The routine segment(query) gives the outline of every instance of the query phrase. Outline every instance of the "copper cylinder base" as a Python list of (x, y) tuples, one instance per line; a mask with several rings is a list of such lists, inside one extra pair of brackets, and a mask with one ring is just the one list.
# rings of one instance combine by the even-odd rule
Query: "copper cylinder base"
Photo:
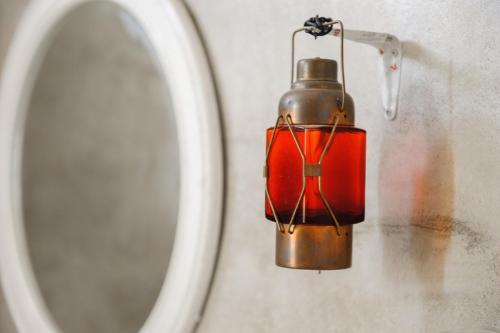
[(286, 231), (282, 232), (276, 229), (276, 265), (287, 268), (319, 270), (333, 270), (350, 268), (352, 260), (352, 225), (341, 226), (339, 230), (340, 236), (338, 235), (335, 226), (319, 226), (303, 225), (297, 224), (292, 234)]

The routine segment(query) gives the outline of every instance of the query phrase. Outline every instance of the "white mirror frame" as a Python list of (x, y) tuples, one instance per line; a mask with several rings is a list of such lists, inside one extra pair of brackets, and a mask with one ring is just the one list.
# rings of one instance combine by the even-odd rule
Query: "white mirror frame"
[(195, 27), (183, 3), (179, 0), (35, 0), (30, 3), (18, 26), (6, 59), (2, 78), (0, 82), (0, 273), (9, 308), (19, 332), (51, 333), (60, 332), (44, 303), (37, 285), (28, 254), (21, 209), (21, 153), (27, 107), (37, 72), (61, 20), (72, 10), (85, 3), (103, 1), (114, 3), (130, 14), (143, 29), (156, 56), (159, 69), (167, 79), (175, 115), (178, 136), (181, 172), (179, 214), (174, 246), (166, 277), (155, 305), (140, 332), (191, 332), (198, 322), (209, 287), (216, 259), (222, 215), (223, 191), (223, 170), (221, 128), (214, 88), (206, 56)]

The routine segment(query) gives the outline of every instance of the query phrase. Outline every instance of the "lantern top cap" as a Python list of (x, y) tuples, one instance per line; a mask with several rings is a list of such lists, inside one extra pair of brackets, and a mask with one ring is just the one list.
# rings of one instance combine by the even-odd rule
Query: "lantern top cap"
[(332, 81), (337, 82), (337, 62), (333, 60), (329, 59), (317, 58), (313, 58), (309, 59), (301, 59), (297, 64), (297, 81)]

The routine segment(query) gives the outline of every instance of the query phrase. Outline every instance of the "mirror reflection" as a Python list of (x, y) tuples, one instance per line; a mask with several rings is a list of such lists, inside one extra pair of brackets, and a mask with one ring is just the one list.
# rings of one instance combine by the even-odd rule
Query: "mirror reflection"
[(147, 39), (134, 19), (113, 4), (101, 2), (83, 5), (66, 17), (43, 58), (29, 103), (26, 122), (22, 168), (23, 212), (29, 252), (36, 278), (46, 305), (63, 332), (137, 332), (146, 319), (154, 304), (165, 276), (173, 243), (177, 216), (179, 183), (178, 146), (172, 107), (169, 102), (167, 86), (148, 47)]

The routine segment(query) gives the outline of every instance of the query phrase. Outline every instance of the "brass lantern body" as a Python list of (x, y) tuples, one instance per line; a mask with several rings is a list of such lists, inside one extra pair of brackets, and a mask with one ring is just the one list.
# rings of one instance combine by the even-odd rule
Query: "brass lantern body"
[[(324, 125), (333, 126), (338, 115), (338, 125), (345, 126), (354, 126), (355, 116), (353, 99), (346, 93), (344, 97), (344, 108), (340, 109), (340, 102), (343, 96), (342, 86), (337, 80), (337, 64), (334, 60), (315, 58), (299, 60), (297, 67), (297, 79), (289, 90), (282, 97), (279, 104), (279, 115), (286, 119), (290, 119), (294, 125), (312, 125), (319, 126)], [(352, 254), (352, 224), (336, 226), (332, 221), (332, 225), (317, 225), (295, 224), (292, 232), (276, 229), (276, 264), (283, 267), (301, 269), (328, 270), (351, 268)]]
[(318, 226), (302, 225), (298, 224), (295, 228), (293, 233), (276, 231), (276, 265), (288, 268), (320, 270), (328, 270), (343, 269), (351, 267), (352, 257), (352, 225), (341, 226), (338, 235), (335, 226)]
[(282, 96), (279, 103), (279, 115), (285, 116), (290, 115), (293, 123), (303, 125), (334, 125), (335, 115), (339, 115), (339, 121), (338, 125), (347, 126), (354, 126), (355, 119), (354, 104), (353, 99), (346, 92), (343, 111), (339, 108), (342, 97), (342, 86), (337, 80), (337, 62), (329, 59), (314, 58), (300, 60), (297, 65), (297, 80), (293, 82), (291, 89)]

